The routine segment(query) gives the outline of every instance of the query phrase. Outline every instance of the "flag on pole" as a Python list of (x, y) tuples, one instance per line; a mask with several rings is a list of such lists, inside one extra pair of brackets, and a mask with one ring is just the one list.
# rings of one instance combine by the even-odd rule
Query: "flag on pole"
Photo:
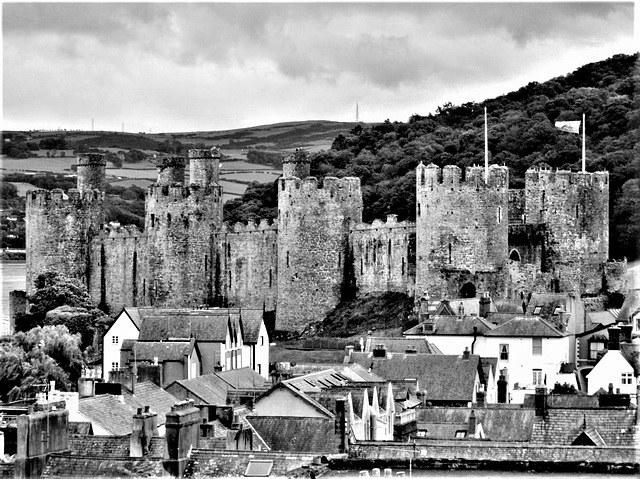
[(555, 127), (560, 129), (563, 131), (578, 134), (581, 122), (582, 121), (556, 121), (555, 123)]

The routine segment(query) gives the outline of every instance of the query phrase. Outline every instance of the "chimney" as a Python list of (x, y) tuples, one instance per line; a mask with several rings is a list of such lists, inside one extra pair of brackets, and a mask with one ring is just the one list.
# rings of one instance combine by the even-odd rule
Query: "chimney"
[(620, 350), (620, 328), (616, 326), (608, 328), (609, 341), (607, 350), (611, 351), (616, 350)]
[(543, 387), (535, 389), (535, 416), (540, 417), (547, 418), (547, 402), (546, 404), (547, 396), (547, 392), (546, 388)]
[(622, 342), (631, 342), (632, 338), (633, 325), (629, 324), (625, 324), (620, 326), (621, 333), (620, 340)]
[(474, 410), (472, 410), (470, 416), (469, 415), (468, 437), (475, 438), (477, 419)]
[(476, 396), (476, 400), (477, 406), (478, 408), (482, 408), (486, 407), (485, 396), (485, 391), (477, 391)]
[(490, 306), (491, 300), (489, 296), (489, 293), (483, 293), (479, 300), (479, 316), (485, 318), (487, 317), (490, 309)]
[(154, 436), (158, 436), (157, 414), (149, 411), (149, 406), (144, 406), (144, 413), (142, 408), (137, 408), (137, 412), (133, 417), (132, 433), (130, 439), (130, 457), (142, 457), (149, 453), (151, 441)]
[(347, 400), (344, 398), (337, 398), (335, 405), (335, 432), (339, 439), (339, 453), (344, 453), (348, 452), (348, 430), (349, 430), (347, 422)]
[(352, 345), (347, 345), (345, 348), (345, 359), (351, 360), (352, 354), (354, 350), (354, 346)]
[(464, 360), (469, 360), (470, 358), (470, 352), (468, 347), (465, 347), (465, 349), (463, 353), (462, 358)]

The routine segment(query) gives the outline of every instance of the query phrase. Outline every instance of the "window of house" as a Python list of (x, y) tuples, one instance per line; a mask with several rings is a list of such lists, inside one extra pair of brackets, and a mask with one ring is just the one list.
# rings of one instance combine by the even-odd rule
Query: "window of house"
[(631, 385), (632, 383), (633, 377), (632, 373), (621, 373), (621, 383), (624, 385)]
[(117, 362), (112, 362), (111, 364), (111, 368), (112, 370), (116, 370), (119, 369), (119, 363)]
[(542, 338), (533, 338), (532, 341), (532, 354), (535, 355), (542, 355)]
[(533, 372), (533, 384), (537, 386), (543, 385), (544, 381), (543, 382), (543, 377), (542, 370), (540, 369), (533, 369), (532, 374)]
[(455, 434), (455, 438), (465, 438), (467, 435), (467, 431), (465, 430), (457, 430)]
[(604, 342), (598, 341), (593, 341), (589, 343), (589, 359), (594, 360), (598, 359), (597, 358), (598, 352), (604, 350), (605, 348)]
[(535, 315), (539, 315), (541, 312), (542, 307), (540, 306), (536, 306), (534, 309), (533, 314)]
[(256, 365), (258, 366), (258, 374), (261, 374), (261, 364)]
[(262, 336), (260, 336), (260, 345), (263, 346), (264, 344), (264, 337)]
[(118, 344), (119, 342), (119, 337), (117, 336), (113, 336), (112, 339), (112, 343), (114, 344)]
[(506, 361), (510, 360), (509, 359), (509, 345), (507, 344), (501, 344), (499, 347), (499, 351), (500, 359)]

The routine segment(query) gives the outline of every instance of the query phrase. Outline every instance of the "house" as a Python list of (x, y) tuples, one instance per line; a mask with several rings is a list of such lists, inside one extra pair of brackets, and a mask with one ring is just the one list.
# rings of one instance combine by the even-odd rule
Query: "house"
[(587, 392), (591, 395), (595, 394), (601, 389), (605, 391), (611, 389), (619, 394), (629, 394), (636, 401), (637, 378), (633, 366), (621, 351), (619, 338), (620, 328), (616, 327), (612, 327), (608, 329), (609, 339), (608, 350), (601, 358), (586, 376), (587, 380)]
[(484, 376), (480, 356), (471, 354), (467, 351), (461, 355), (452, 355), (389, 353), (383, 348), (378, 349), (374, 348), (370, 353), (352, 353), (351, 361), (369, 369), (373, 373), (394, 384), (412, 384), (426, 403), (437, 405), (449, 405), (464, 406), (477, 401), (477, 392), (484, 389)]
[(640, 336), (640, 288), (636, 288), (629, 290), (629, 291), (620, 309), (618, 317), (619, 317), (620, 321), (633, 325), (633, 336)]
[(158, 365), (160, 373), (160, 383), (163, 388), (177, 379), (191, 379), (201, 375), (201, 355), (198, 343), (195, 339), (184, 341), (137, 341), (132, 344), (131, 350), (121, 350), (121, 363), (133, 371), (141, 364)]
[(562, 375), (561, 370), (564, 364), (570, 363), (569, 336), (541, 317), (536, 315), (530, 316), (518, 316), (484, 333), (483, 342), (476, 348), (476, 353), (488, 357), (498, 356), (498, 372), (505, 382), (499, 382), (498, 402), (523, 403), (525, 393), (530, 393), (538, 386), (547, 385), (552, 388), (556, 381), (563, 383), (569, 381), (577, 386), (577, 382), (570, 376)]
[(423, 354), (442, 354), (442, 351), (424, 337), (380, 337), (368, 336), (365, 344), (364, 351), (369, 352), (376, 348), (384, 347), (387, 351), (392, 353)]
[(485, 354), (484, 347), (484, 334), (495, 327), (482, 317), (474, 316), (435, 315), (402, 333), (406, 339), (416, 339), (423, 338), (444, 354), (457, 354), (466, 347), (473, 354)]
[[(243, 341), (243, 364), (250, 367), (264, 378), (269, 380), (269, 352), (270, 342), (268, 333), (263, 318), (263, 311), (254, 309), (240, 309), (237, 314), (241, 317), (239, 319), (243, 329), (244, 334)], [(245, 357), (248, 361), (244, 361)]]
[(118, 370), (121, 366), (120, 359), (120, 350), (124, 340), (137, 340), (140, 332), (141, 318), (139, 312), (139, 308), (132, 308), (126, 307), (120, 313), (105, 334), (103, 338), (103, 379), (109, 380), (109, 372)]

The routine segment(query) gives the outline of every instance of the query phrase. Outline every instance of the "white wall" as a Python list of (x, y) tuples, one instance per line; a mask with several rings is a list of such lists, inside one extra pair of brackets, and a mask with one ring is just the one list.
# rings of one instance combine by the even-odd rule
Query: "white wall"
[[(636, 391), (636, 379), (633, 373), (633, 368), (618, 350), (609, 350), (601, 359), (587, 376), (587, 383), (588, 394), (592, 395), (601, 388), (608, 392), (610, 382), (613, 386), (614, 393), (619, 388), (621, 394), (629, 394), (635, 397)], [(631, 373), (631, 384), (622, 384), (622, 373)]]
[[(118, 317), (103, 339), (103, 379), (108, 380), (110, 371), (112, 370), (112, 363), (117, 362), (120, 366), (120, 350), (124, 339), (132, 339), (137, 340), (140, 332), (124, 310)], [(118, 338), (118, 342), (114, 344), (113, 340), (114, 336)]]

